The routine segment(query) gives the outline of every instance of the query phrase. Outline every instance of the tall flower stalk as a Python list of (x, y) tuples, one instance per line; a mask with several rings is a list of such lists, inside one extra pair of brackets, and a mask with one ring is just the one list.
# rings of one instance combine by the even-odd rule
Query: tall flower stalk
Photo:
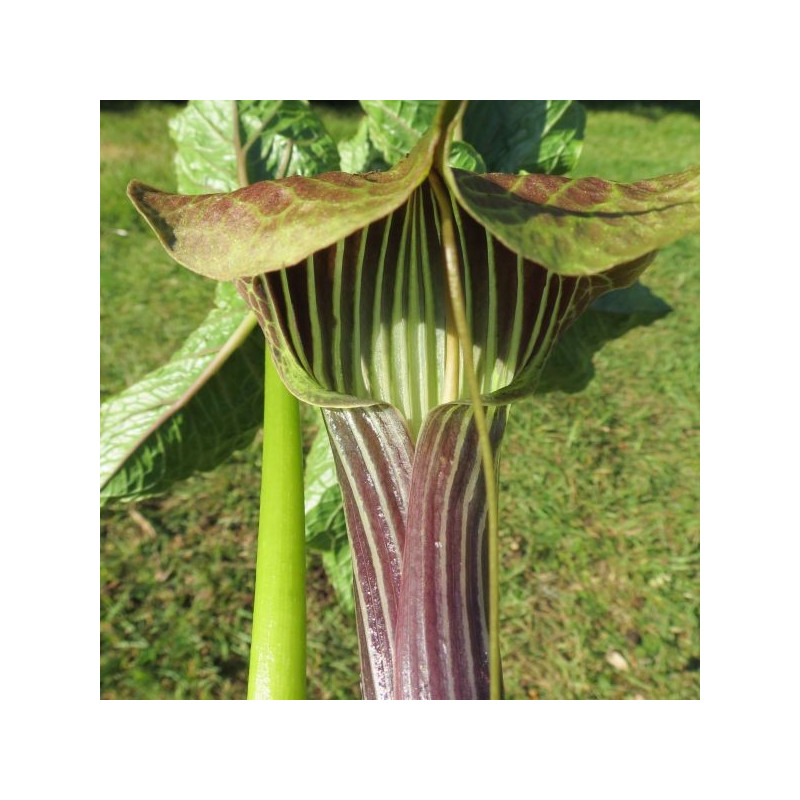
[(655, 250), (697, 226), (698, 170), (624, 186), (597, 179), (572, 180), (546, 175), (479, 174), (450, 167), (452, 142), (467, 105), (445, 101), (429, 129), (405, 159), (386, 172), (355, 175), (339, 172), (261, 182), (236, 191), (202, 196), (170, 195), (133, 182), (128, 193), (171, 255), (190, 269), (217, 280), (232, 280), (255, 313), (266, 337), (277, 372), (292, 395), (322, 408), (343, 495), (353, 562), (364, 697), (478, 699), (501, 696), (498, 637), (496, 465), (509, 403), (533, 392), (558, 337), (600, 294), (633, 284), (653, 259)]
[(248, 699), (306, 699), (305, 547), (303, 499), (303, 462), (299, 407), (297, 399), (286, 390), (267, 355), (265, 366), (264, 423), (258, 540), (248, 688)]

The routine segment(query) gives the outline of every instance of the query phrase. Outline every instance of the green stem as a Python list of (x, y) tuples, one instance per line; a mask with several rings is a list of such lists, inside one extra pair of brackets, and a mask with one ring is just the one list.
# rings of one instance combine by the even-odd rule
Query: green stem
[[(302, 443), (298, 401), (283, 385), (272, 362), (269, 346), (265, 346), (264, 411), (262, 467), (256, 571), (248, 687), (248, 700), (270, 699), (279, 700), (306, 699), (306, 653), (305, 530)], [(253, 140), (242, 146), (239, 126), (238, 103), (233, 101), (233, 135), (239, 184), (243, 187), (249, 185), (245, 155)], [(290, 140), (276, 178), (284, 177), (288, 168), (293, 144)]]
[(267, 346), (265, 369), (265, 404), (262, 473), (255, 591), (248, 691), (248, 699), (306, 699), (305, 547), (302, 448), (298, 401), (286, 389), (277, 374)]

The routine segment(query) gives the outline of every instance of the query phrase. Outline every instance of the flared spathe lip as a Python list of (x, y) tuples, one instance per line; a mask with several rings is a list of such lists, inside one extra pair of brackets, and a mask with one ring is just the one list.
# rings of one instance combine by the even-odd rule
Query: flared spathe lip
[(168, 253), (181, 265), (201, 275), (219, 280), (233, 280), (272, 272), (299, 264), (315, 252), (331, 245), (395, 211), (424, 181), (432, 168), (436, 146), (441, 136), (441, 127), (435, 123), (404, 159), (387, 171), (358, 174), (328, 172), (313, 177), (295, 176), (256, 183), (232, 192), (200, 195), (183, 195), (164, 192), (134, 180), (129, 183), (128, 196), (155, 233)]
[(573, 179), (549, 175), (480, 174), (449, 168), (448, 161), (453, 134), (467, 105), (443, 101), (434, 123), (405, 158), (387, 171), (358, 174), (330, 172), (313, 177), (296, 176), (257, 183), (229, 193), (194, 195), (171, 194), (132, 180), (127, 193), (173, 259), (194, 272), (221, 281), (264, 274), (303, 263), (306, 258), (399, 209), (434, 170), (441, 175), (455, 203), (509, 249), (561, 276), (593, 275), (641, 257), (696, 229), (699, 223), (699, 167), (645, 181), (623, 184), (596, 178)]

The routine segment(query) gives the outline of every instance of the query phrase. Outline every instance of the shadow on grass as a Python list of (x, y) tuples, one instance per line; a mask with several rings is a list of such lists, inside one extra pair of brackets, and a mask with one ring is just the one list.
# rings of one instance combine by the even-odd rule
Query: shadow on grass
[(700, 114), (700, 100), (582, 100), (581, 103), (589, 110), (622, 111), (648, 118), (658, 118), (670, 112), (677, 111), (693, 114), (699, 118)]

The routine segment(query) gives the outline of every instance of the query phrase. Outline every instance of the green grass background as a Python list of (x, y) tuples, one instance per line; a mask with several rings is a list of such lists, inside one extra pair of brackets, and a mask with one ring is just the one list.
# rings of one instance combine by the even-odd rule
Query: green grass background
[[(555, 394), (518, 403), (512, 411), (501, 465), (502, 641), (505, 687), (509, 699), (697, 699), (699, 690), (699, 236), (690, 236), (664, 250), (643, 281), (675, 309), (667, 318), (608, 345), (595, 358), (596, 378), (578, 395)], [(101, 512), (101, 696), (105, 698), (244, 698), (253, 591), (260, 465), (259, 439), (217, 471), (186, 480), (169, 496)], [(138, 104), (119, 110), (101, 109), (101, 399), (124, 388), (166, 360), (208, 312), (214, 285), (172, 263), (125, 198), (125, 186), (132, 177), (168, 189), (175, 189), (167, 122), (177, 106)], [(635, 103), (590, 108), (579, 174), (635, 181), (699, 163), (699, 113), (690, 106), (668, 107)], [(358, 661), (354, 621), (338, 607), (317, 555), (308, 555), (309, 695), (315, 699), (359, 698)], [(356, 125), (352, 110), (321, 106), (320, 110), (334, 137), (346, 136)]]

